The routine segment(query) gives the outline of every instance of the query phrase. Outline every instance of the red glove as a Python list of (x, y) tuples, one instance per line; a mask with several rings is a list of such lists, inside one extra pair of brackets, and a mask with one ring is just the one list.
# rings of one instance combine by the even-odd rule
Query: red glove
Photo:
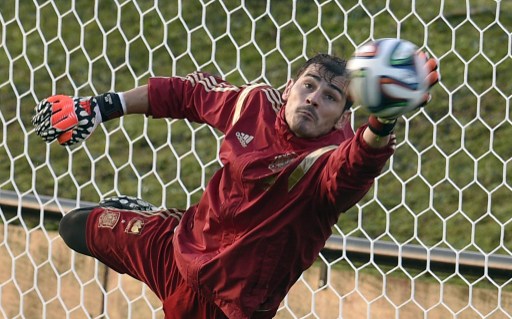
[(114, 92), (109, 92), (102, 95), (98, 96), (84, 98), (61, 95), (52, 96), (40, 102), (35, 108), (35, 114), (31, 121), (35, 127), (36, 134), (42, 137), (44, 141), (49, 142), (57, 139), (61, 145), (70, 145), (81, 142), (88, 138), (98, 124), (122, 116), (124, 111), (120, 96)]
[(81, 142), (87, 138), (92, 133), (96, 126), (97, 121), (95, 108), (96, 103), (94, 98), (87, 98), (73, 97), (62, 95), (55, 95), (41, 101), (35, 108), (36, 113), (32, 119), (32, 123), (35, 127), (36, 134), (40, 136), (45, 142), (50, 142), (57, 139), (61, 145), (70, 145)]

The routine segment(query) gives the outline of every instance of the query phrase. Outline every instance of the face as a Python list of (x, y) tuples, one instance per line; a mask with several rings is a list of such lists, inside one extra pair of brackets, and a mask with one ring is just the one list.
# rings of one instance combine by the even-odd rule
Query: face
[(344, 111), (346, 100), (346, 87), (348, 83), (345, 77), (339, 76), (335, 77), (329, 81), (320, 70), (319, 66), (313, 64), (308, 67), (296, 81), (290, 80), (287, 85), (283, 94), (283, 99), (286, 100), (285, 117), (287, 123), (294, 134), (299, 137), (304, 138), (314, 138), (328, 133), (334, 129), (341, 129), (348, 119), (348, 113)]

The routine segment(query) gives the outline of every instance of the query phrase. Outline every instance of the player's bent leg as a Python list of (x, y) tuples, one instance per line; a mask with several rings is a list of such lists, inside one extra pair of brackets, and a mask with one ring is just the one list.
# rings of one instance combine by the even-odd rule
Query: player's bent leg
[(95, 258), (112, 269), (122, 274), (127, 274), (145, 283), (163, 301), (176, 289), (181, 277), (174, 262), (174, 255), (172, 241), (174, 230), (180, 221), (183, 211), (176, 209), (157, 209), (152, 205), (140, 199), (127, 196), (119, 196), (103, 200), (98, 206), (76, 209), (65, 215), (60, 224), (59, 231), (66, 244), (73, 250)]
[(92, 209), (87, 219), (86, 232), (86, 243), (91, 255), (118, 273), (127, 274), (143, 282), (162, 300), (173, 290), (177, 274), (169, 271), (174, 265), (174, 255), (172, 241), (174, 230), (181, 219), (182, 211), (175, 209), (165, 209), (150, 211), (120, 209), (126, 204), (123, 199), (121, 206), (115, 203), (103, 204)]
[(92, 209), (93, 208), (79, 208), (72, 210), (65, 215), (64, 215), (60, 222), (59, 227), (59, 233), (66, 245), (75, 251), (85, 255), (92, 256), (91, 253), (87, 247), (86, 240), (86, 229), (87, 219)]

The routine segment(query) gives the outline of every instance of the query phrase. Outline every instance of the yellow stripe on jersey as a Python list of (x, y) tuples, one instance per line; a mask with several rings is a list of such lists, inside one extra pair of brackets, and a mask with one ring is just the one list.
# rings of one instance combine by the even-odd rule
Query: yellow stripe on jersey
[(194, 86), (201, 84), (206, 92), (210, 92), (211, 91), (216, 92), (235, 91), (239, 91), (240, 88), (227, 82), (218, 82), (216, 77), (211, 75), (207, 75), (204, 73), (198, 71), (189, 74), (185, 77), (176, 76), (184, 81), (188, 81)]
[(283, 104), (283, 101), (280, 94), (276, 89), (270, 87), (262, 90), (265, 94), (268, 100), (272, 105), (273, 110), (277, 113), (278, 113), (281, 108)]
[(335, 149), (339, 146), (335, 145), (330, 145), (316, 150), (306, 156), (290, 175), (288, 179), (288, 191), (291, 191), (294, 187), (305, 175), (317, 160), (321, 156), (327, 152)]
[(232, 121), (232, 125), (233, 125), (237, 122), (240, 117), (244, 104), (245, 101), (249, 93), (254, 89), (258, 87), (264, 86), (268, 85), (263, 83), (257, 83), (259, 84), (250, 85), (246, 87), (245, 88), (238, 98), (238, 99), (235, 106), (235, 110)]

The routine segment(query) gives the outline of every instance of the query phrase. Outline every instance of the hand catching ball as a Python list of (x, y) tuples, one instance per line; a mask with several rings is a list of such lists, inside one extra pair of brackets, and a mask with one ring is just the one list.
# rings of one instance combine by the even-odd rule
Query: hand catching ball
[(440, 79), (437, 70), (437, 62), (433, 59), (429, 59), (425, 53), (419, 50), (416, 45), (406, 40), (389, 38), (369, 42), (358, 48), (351, 59), (346, 63), (351, 75), (351, 81), (349, 87), (350, 95), (355, 105), (360, 105), (376, 116), (382, 118), (393, 119), (424, 105), (431, 99), (429, 89)]

